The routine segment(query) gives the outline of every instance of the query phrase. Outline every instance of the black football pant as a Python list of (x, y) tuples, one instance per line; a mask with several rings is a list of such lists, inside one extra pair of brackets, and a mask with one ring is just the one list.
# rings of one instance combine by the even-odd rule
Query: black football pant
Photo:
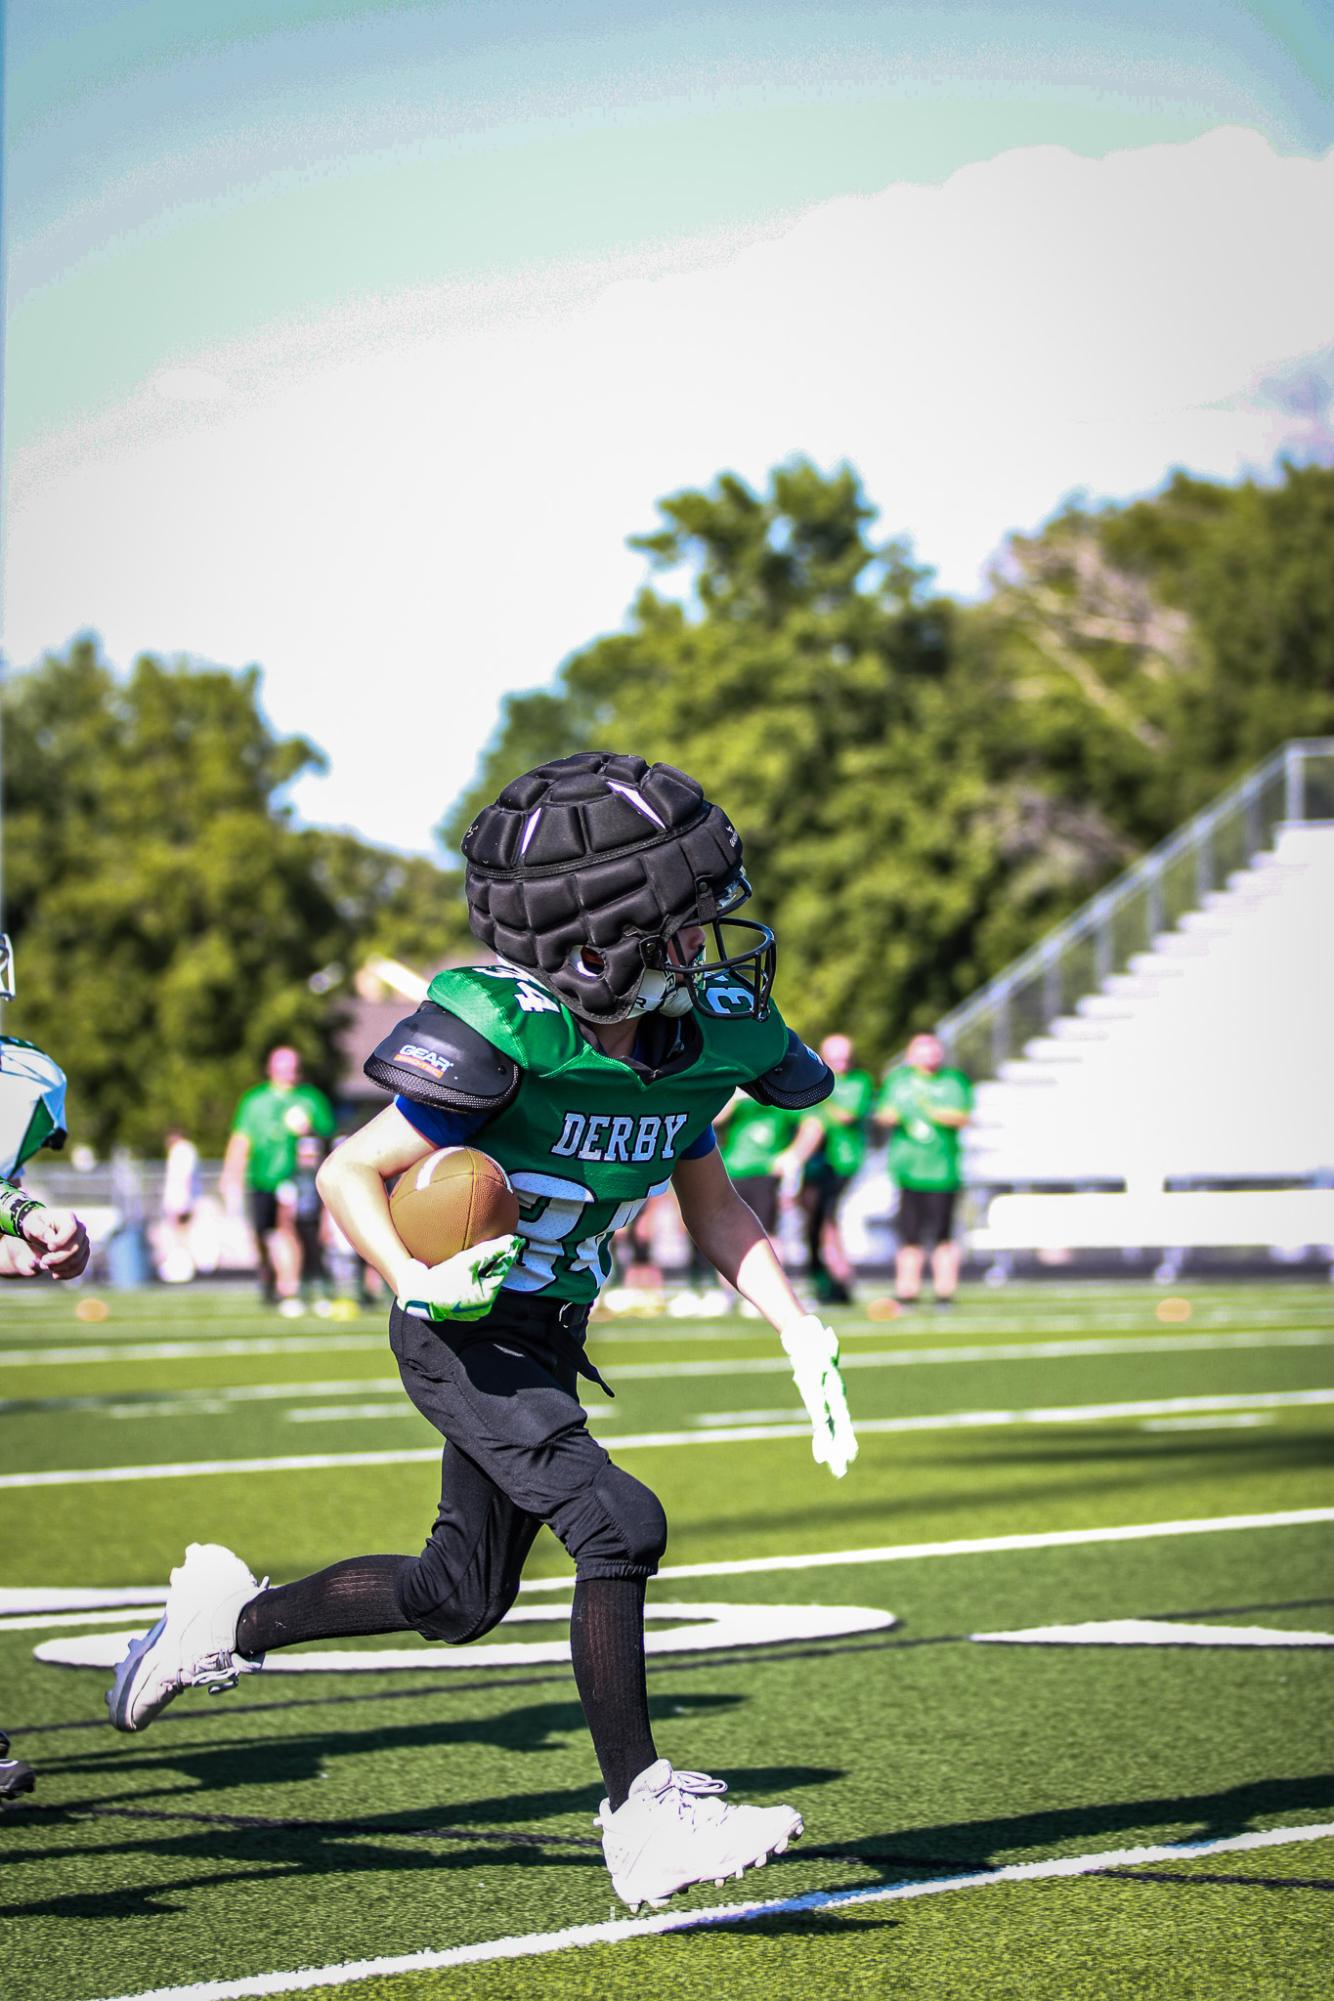
[(618, 1468), (590, 1435), (575, 1389), (580, 1373), (601, 1382), (582, 1355), (587, 1310), (505, 1295), (484, 1321), (439, 1327), (393, 1308), (389, 1332), (405, 1387), (414, 1403), (445, 1436), (441, 1496), (434, 1525), (420, 1557), (373, 1555), (343, 1560), (320, 1573), (258, 1594), (240, 1613), (235, 1645), (247, 1657), (312, 1639), (415, 1629), (426, 1638), (457, 1643), (479, 1638), (499, 1622), (515, 1600), (525, 1559), (541, 1524), (548, 1523), (576, 1562), (570, 1636), (575, 1679), (613, 1809), (623, 1804), (633, 1779), (656, 1760), (648, 1712), (643, 1641), (644, 1588), (666, 1545), (666, 1522), (655, 1494)]
[(666, 1521), (652, 1491), (616, 1466), (590, 1433), (575, 1389), (580, 1372), (592, 1376), (581, 1347), (588, 1309), (504, 1294), (489, 1316), (474, 1323), (433, 1324), (393, 1307), (389, 1335), (407, 1395), (445, 1438), (439, 1510), (422, 1554), (397, 1582), (398, 1600), (407, 1622), (428, 1638), (458, 1642), (479, 1637), (497, 1623), (514, 1602), (524, 1561), (543, 1522), (549, 1525), (574, 1559), (578, 1579), (645, 1579), (655, 1572), (666, 1544)]

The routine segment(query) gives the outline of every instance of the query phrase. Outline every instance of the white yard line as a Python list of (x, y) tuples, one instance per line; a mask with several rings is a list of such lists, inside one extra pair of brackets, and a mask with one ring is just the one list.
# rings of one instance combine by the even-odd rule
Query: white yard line
[[(1334, 1329), (1305, 1328), (1272, 1333), (1256, 1330), (1214, 1334), (1168, 1334), (1120, 1338), (899, 1348), (868, 1353), (850, 1349), (843, 1356), (844, 1367), (860, 1368), (1060, 1359), (1137, 1354), (1334, 1346)], [(384, 1352), (384, 1336), (366, 1334), (180, 1342), (105, 1344), (93, 1347), (0, 1350), (0, 1367), (71, 1366), (93, 1362), (168, 1360), (288, 1353)], [(791, 1366), (782, 1354), (732, 1360), (688, 1360), (673, 1355), (657, 1363), (606, 1364), (614, 1380), (659, 1380), (677, 1377), (789, 1372)], [(595, 1353), (601, 1355), (605, 1345), (597, 1328), (590, 1339)]]
[(253, 1355), (276, 1354), (384, 1351), (386, 1344), (383, 1334), (212, 1339), (203, 1341), (180, 1341), (105, 1343), (94, 1346), (0, 1350), (0, 1367), (74, 1366), (97, 1362), (209, 1359), (218, 1355), (244, 1357)]
[[(1215, 1517), (1119, 1526), (1047, 1531), (967, 1539), (884, 1546), (816, 1554), (786, 1555), (663, 1567), (655, 1574), (658, 1579), (740, 1576), (1025, 1551), (1225, 1532), (1243, 1532), (1334, 1523), (1334, 1507), (1261, 1514)], [(569, 1577), (524, 1582), (522, 1592), (551, 1592), (569, 1589)]]
[(815, 1890), (791, 1896), (705, 1907), (568, 1927), (559, 1931), (504, 1937), (470, 1944), (261, 1975), (188, 1984), (115, 1997), (115, 2001), (234, 2001), (345, 1986), (362, 1980), (491, 1961), (514, 1960), (698, 1928), (727, 1926), (795, 1913), (836, 1912), (884, 1902), (909, 1900), (1009, 1883), (1066, 1878), (1334, 1838), (1334, 1822), (1262, 1830), (1194, 1842), (1148, 1845), (1002, 1866), (997, 1869), (848, 1890)]
[[(1334, 1345), (1334, 1331), (1307, 1329), (1274, 1334), (1256, 1332), (1209, 1335), (1177, 1335), (924, 1348), (898, 1348), (867, 1353), (846, 1348), (841, 1356), (844, 1369), (859, 1369), (1062, 1359), (1143, 1354), (1293, 1347), (1325, 1347)], [(606, 1365), (612, 1382), (753, 1374), (790, 1373), (790, 1364), (782, 1354), (739, 1360), (671, 1360), (662, 1364)]]
[(185, 1415), (196, 1408), (264, 1401), (284, 1401), (314, 1397), (400, 1394), (403, 1390), (397, 1376), (231, 1386), (196, 1390), (185, 1389), (135, 1398), (123, 1389), (106, 1395), (35, 1398), (0, 1399), (0, 1417), (17, 1410), (24, 1415), (45, 1411), (64, 1412), (84, 1410), (101, 1414), (135, 1412), (151, 1417), (168, 1412)]
[(0, 1634), (29, 1630), (46, 1632), (58, 1627), (85, 1627), (91, 1625), (139, 1624), (150, 1625), (161, 1615), (162, 1601), (160, 1596), (155, 1604), (138, 1607), (129, 1606), (114, 1610), (94, 1610), (64, 1613), (45, 1613), (38, 1616), (0, 1617)]
[[(1320, 1389), (1015, 1409), (955, 1412), (862, 1421), (857, 1426), (859, 1436), (1050, 1424), (1068, 1425), (1175, 1414), (1311, 1407), (1334, 1404), (1334, 1389)], [(406, 1465), (437, 1460), (438, 1446), (388, 1450), (155, 1463), (125, 1466), (43, 1470), (0, 1475), (0, 1489), (116, 1483), (161, 1479), (366, 1466)], [(707, 1427), (623, 1435), (616, 1439), (616, 1450), (672, 1448), (805, 1438), (810, 1427), (804, 1418), (795, 1416), (791, 1422)]]

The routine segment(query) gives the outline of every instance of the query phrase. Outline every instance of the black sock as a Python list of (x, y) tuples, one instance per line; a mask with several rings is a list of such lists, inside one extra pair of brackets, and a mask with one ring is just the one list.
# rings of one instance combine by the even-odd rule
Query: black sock
[(236, 1651), (249, 1657), (306, 1640), (411, 1630), (399, 1607), (394, 1585), (404, 1569), (415, 1560), (407, 1556), (382, 1554), (351, 1558), (308, 1577), (280, 1587), (263, 1590), (244, 1607), (238, 1621)]
[(570, 1622), (571, 1655), (577, 1687), (613, 1812), (624, 1803), (634, 1778), (657, 1760), (648, 1714), (643, 1636), (644, 1579), (577, 1579)]

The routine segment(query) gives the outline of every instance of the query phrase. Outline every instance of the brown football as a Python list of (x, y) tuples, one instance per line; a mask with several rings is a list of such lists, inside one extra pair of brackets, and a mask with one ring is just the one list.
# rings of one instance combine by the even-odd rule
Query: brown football
[(435, 1151), (400, 1177), (390, 1197), (391, 1217), (399, 1237), (413, 1257), (426, 1265), (434, 1265), (481, 1241), (515, 1231), (519, 1213), (518, 1199), (503, 1168), (484, 1152), (467, 1146), (450, 1146)]

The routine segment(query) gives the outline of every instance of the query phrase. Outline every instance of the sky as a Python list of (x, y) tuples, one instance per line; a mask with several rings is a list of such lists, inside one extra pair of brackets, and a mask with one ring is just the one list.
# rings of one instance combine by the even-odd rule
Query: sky
[(657, 499), (731, 469), (756, 482), (791, 454), (858, 467), (885, 534), (907, 534), (946, 590), (976, 594), (1008, 530), (1035, 528), (1072, 490), (1114, 499), (1153, 489), (1176, 464), (1222, 479), (1269, 472), (1279, 452), (1330, 454), (1334, 348), (1334, 11), (1321, 0), (1065, 0), (1065, 4), (659, 4), (653, 0), (35, 0), (7, 0), (5, 163), (4, 650), (15, 668), (91, 629), (120, 668), (144, 651), (261, 668), (272, 722), (315, 739), (331, 767), (294, 788), (298, 813), (417, 851), (471, 775), (506, 691), (543, 685), (570, 651), (620, 626), (645, 570), (625, 539), (655, 526)]

